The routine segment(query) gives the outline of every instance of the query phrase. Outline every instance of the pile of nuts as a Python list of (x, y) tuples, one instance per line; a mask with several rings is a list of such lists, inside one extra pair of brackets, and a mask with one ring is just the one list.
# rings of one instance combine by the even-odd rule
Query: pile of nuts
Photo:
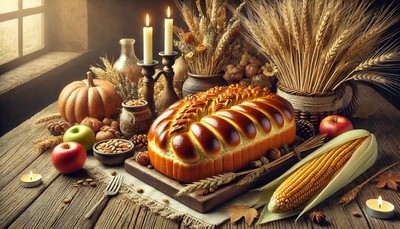
[(121, 133), (119, 130), (119, 122), (114, 120), (109, 124), (111, 125), (106, 125), (102, 126), (98, 132), (96, 134), (96, 141), (107, 140), (105, 139), (121, 138)]
[(148, 141), (147, 136), (146, 134), (139, 134), (137, 135), (133, 135), (131, 139), (129, 140), (134, 143), (135, 149), (142, 149), (143, 147), (147, 147), (143, 149), (146, 150), (147, 150)]
[(123, 140), (117, 139), (112, 139), (107, 141), (106, 141), (99, 144), (95, 147), (95, 149), (102, 153), (111, 153), (109, 154), (121, 153), (125, 151), (130, 150), (133, 146), (132, 144)]

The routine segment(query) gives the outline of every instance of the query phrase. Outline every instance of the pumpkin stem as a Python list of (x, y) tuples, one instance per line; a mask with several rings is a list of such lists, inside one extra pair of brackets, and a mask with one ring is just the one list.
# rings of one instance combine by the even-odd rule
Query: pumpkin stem
[(88, 71), (87, 74), (87, 79), (88, 83), (87, 86), (90, 87), (94, 87), (96, 86), (94, 82), (94, 77), (92, 72), (90, 71)]

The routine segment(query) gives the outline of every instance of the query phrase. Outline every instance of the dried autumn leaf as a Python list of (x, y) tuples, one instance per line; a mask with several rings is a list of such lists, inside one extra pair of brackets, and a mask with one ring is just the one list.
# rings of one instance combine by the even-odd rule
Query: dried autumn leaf
[(232, 211), (231, 217), (230, 219), (232, 223), (237, 221), (243, 217), (244, 217), (246, 222), (248, 226), (250, 226), (255, 218), (256, 218), (258, 214), (257, 210), (248, 206), (244, 205), (234, 205), (227, 208), (231, 213)]
[(384, 188), (386, 186), (394, 190), (397, 190), (397, 182), (400, 182), (400, 176), (396, 175), (398, 174), (389, 173), (385, 173), (377, 177), (374, 181), (377, 181), (376, 187), (380, 188)]

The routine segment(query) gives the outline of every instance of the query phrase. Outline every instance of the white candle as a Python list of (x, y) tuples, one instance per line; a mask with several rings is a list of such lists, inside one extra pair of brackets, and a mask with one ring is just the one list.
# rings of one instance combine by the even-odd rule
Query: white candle
[(143, 42), (144, 48), (143, 47), (144, 54), (144, 58), (143, 56), (144, 62), (144, 64), (152, 64), (153, 58), (152, 38), (153, 34), (153, 28), (149, 26), (149, 16), (147, 13), (146, 18), (146, 25), (143, 29)]
[(371, 216), (376, 218), (385, 219), (393, 217), (394, 213), (394, 205), (387, 201), (383, 201), (381, 196), (380, 195), (378, 199), (370, 199), (366, 201), (366, 210), (367, 214)]
[(34, 187), (40, 185), (42, 182), (42, 176), (39, 174), (34, 174), (31, 170), (29, 174), (25, 174), (21, 176), (20, 180), (23, 187)]
[(173, 19), (170, 18), (170, 7), (168, 7), (167, 12), (167, 17), (165, 20), (164, 43), (164, 54), (171, 55), (173, 50)]

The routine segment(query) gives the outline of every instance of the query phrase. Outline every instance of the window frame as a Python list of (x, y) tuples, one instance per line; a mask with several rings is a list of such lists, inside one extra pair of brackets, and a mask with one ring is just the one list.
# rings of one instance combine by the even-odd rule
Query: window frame
[[(2, 22), (14, 19), (18, 19), (18, 57), (2, 64), (0, 64), (0, 73), (3, 73), (34, 59), (48, 52), (49, 52), (48, 37), (48, 31), (46, 28), (47, 22), (46, 18), (48, 13), (47, 12), (46, 1), (42, 0), (42, 5), (40, 6), (24, 9), (23, 8), (23, 0), (18, 0), (18, 10), (0, 14), (0, 22)], [(35, 15), (35, 14), (43, 13), (43, 34), (44, 44), (42, 48), (25, 55), (23, 55), (23, 18), (27, 16)]]

